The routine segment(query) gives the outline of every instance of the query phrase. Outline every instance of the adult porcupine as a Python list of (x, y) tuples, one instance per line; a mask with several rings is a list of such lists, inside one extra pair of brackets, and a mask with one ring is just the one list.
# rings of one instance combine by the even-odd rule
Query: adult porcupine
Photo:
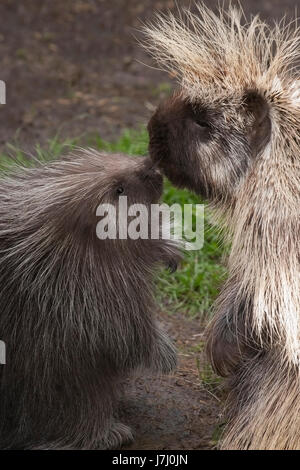
[(0, 336), (7, 349), (7, 360), (0, 372), (0, 448), (106, 448), (117, 447), (132, 437), (130, 429), (115, 419), (115, 405), (121, 390), (121, 381), (135, 368), (148, 367), (157, 372), (166, 373), (172, 370), (176, 363), (176, 354), (169, 340), (156, 324), (153, 315), (155, 308), (152, 296), (152, 277), (155, 266), (162, 263), (174, 263), (178, 256), (177, 247), (167, 240), (141, 240), (99, 239), (96, 233), (96, 210), (101, 202), (116, 205), (120, 194), (127, 196), (128, 206), (134, 203), (142, 203), (148, 207), (159, 200), (162, 189), (162, 178), (149, 159), (130, 158), (123, 155), (110, 155), (93, 151), (82, 151), (60, 160), (29, 169), (22, 168), (0, 179)]
[(182, 88), (159, 107), (149, 123), (151, 157), (177, 186), (185, 186), (211, 200), (231, 236), (232, 246), (229, 262), (229, 278), (218, 299), (214, 319), (210, 327), (208, 349), (212, 364), (219, 373), (230, 378), (229, 422), (222, 444), (222, 448), (241, 449), (300, 449), (300, 359), (299, 355), (300, 313), (299, 221), (300, 201), (300, 91), (297, 72), (300, 55), (299, 31), (294, 24), (286, 25), (282, 22), (270, 27), (257, 17), (246, 23), (241, 12), (234, 8), (215, 14), (201, 4), (197, 16), (187, 12), (177, 19), (171, 15), (159, 17), (156, 23), (145, 28), (148, 39), (147, 46), (162, 66), (172, 71), (179, 79)]

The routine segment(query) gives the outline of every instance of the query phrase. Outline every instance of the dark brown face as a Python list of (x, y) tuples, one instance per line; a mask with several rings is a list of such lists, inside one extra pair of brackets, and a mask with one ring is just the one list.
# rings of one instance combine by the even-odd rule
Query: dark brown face
[[(70, 164), (70, 179), (76, 176), (78, 180), (76, 188), (81, 192), (80, 199), (71, 185), (71, 193), (67, 200), (69, 206), (64, 209), (68, 216), (58, 219), (64, 229), (85, 241), (92, 238), (99, 244), (96, 237), (96, 226), (107, 214), (105, 207), (108, 203), (115, 211), (117, 217), (115, 218), (117, 225), (119, 220), (118, 216), (120, 210), (127, 218), (127, 209), (138, 204), (144, 205), (150, 214), (152, 204), (158, 203), (163, 191), (163, 177), (157, 167), (150, 158), (131, 157), (121, 154), (92, 153), (87, 153), (86, 159), (81, 166)], [(79, 175), (75, 174), (79, 169)]]
[(270, 134), (270, 122), (264, 100), (250, 91), (243, 99), (239, 107), (228, 102), (219, 103), (213, 107), (207, 107), (201, 104), (192, 104), (178, 94), (161, 104), (151, 119), (148, 125), (150, 140), (149, 152), (152, 159), (162, 170), (172, 183), (179, 187), (185, 187), (208, 199), (220, 199), (230, 197), (241, 178), (245, 173), (255, 157), (268, 142)]
[(126, 166), (113, 174), (113, 183), (108, 195), (112, 203), (116, 203), (120, 196), (127, 196), (128, 204), (146, 204), (144, 205), (154, 204), (158, 202), (162, 194), (163, 188), (163, 178), (156, 164), (149, 158), (134, 158), (134, 166)]
[[(163, 178), (155, 163), (149, 158), (134, 158), (123, 155), (115, 156), (106, 165), (105, 176), (108, 180), (107, 189), (101, 200), (101, 204), (110, 203), (116, 209), (116, 239), (101, 239), (101, 244), (106, 247), (102, 252), (103, 256), (111, 256), (113, 252), (119, 260), (126, 256), (130, 256), (134, 260), (143, 260), (143, 267), (165, 264), (174, 271), (180, 256), (179, 249), (161, 238), (163, 228), (162, 224), (163, 219), (152, 218), (152, 209), (151, 205), (159, 203), (163, 189)], [(130, 236), (130, 226), (132, 222), (137, 233), (144, 234), (136, 238)], [(158, 237), (152, 238), (152, 229), (157, 230)], [(126, 224), (125, 233), (125, 238), (120, 235)], [(101, 218), (97, 216), (95, 226), (99, 223)], [(131, 258), (127, 266), (133, 265)], [(122, 198), (126, 196), (126, 203)]]

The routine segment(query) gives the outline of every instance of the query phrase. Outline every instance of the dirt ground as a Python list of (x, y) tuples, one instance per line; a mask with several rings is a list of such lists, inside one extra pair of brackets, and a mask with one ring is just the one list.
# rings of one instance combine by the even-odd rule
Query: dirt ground
[[(75, 137), (87, 133), (97, 133), (105, 139), (115, 139), (125, 127), (132, 128), (146, 123), (157, 104), (170, 88), (170, 77), (151, 67), (152, 61), (138, 45), (139, 31), (142, 22), (153, 18), (154, 11), (174, 10), (174, 0), (27, 0), (23, 2), (16, 0), (0, 0), (0, 54), (1, 60), (0, 79), (6, 81), (7, 93), (7, 104), (0, 106), (0, 150), (4, 149), (7, 142), (18, 141), (18, 145), (30, 151), (37, 142), (44, 145), (47, 140), (59, 132), (62, 137)], [(173, 376), (166, 378), (145, 377), (136, 379), (130, 387), (122, 405), (124, 420), (136, 430), (136, 439), (130, 449), (208, 449), (214, 447), (216, 430), (221, 421), (222, 386), (213, 384), (214, 378), (204, 366), (202, 329), (197, 319), (191, 320), (180, 314), (172, 317), (161, 313), (161, 321), (176, 342), (179, 352), (180, 363), (177, 371)], [(292, 17), (299, 0), (251, 0), (242, 2), (246, 14), (260, 12), (265, 19), (280, 18), (284, 13)], [(190, 0), (178, 1), (178, 5), (190, 5)], [(213, 0), (205, 2), (214, 7), (218, 2)]]
[(222, 403), (224, 403), (225, 393), (223, 384), (212, 372), (205, 359), (203, 330), (197, 320), (188, 319), (184, 314), (168, 315), (161, 312), (160, 319), (163, 327), (174, 341), (178, 351), (179, 364), (175, 373), (171, 376), (163, 377), (148, 376), (135, 379), (128, 387), (127, 393), (121, 406), (121, 417), (124, 423), (131, 425), (135, 435), (135, 441), (127, 449), (151, 449), (158, 450), (191, 449), (209, 449), (214, 448), (222, 425)]

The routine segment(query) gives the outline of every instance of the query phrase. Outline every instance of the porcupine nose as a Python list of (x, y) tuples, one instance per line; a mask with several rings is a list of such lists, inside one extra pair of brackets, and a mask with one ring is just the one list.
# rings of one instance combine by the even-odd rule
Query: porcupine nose
[(155, 165), (151, 164), (153, 165), (149, 170), (150, 175), (154, 176), (152, 177), (157, 177), (161, 178), (162, 176), (162, 174), (160, 170), (157, 165)]
[(141, 169), (139, 174), (141, 179), (143, 182), (145, 188), (148, 188), (149, 192), (150, 199), (153, 200), (160, 198), (163, 188), (163, 177), (160, 171), (157, 166), (150, 158), (146, 158)]
[(148, 178), (155, 179), (160, 182), (162, 179), (162, 175), (160, 170), (158, 167), (157, 163), (153, 162), (150, 158), (146, 158), (145, 162), (143, 166), (142, 173), (143, 178), (146, 179)]

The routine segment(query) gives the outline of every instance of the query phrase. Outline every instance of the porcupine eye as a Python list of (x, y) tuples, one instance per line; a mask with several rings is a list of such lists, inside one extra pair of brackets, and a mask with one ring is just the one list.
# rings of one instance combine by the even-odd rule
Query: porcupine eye
[(197, 118), (197, 116), (194, 120), (194, 121), (200, 128), (204, 130), (205, 129), (209, 129), (210, 127), (209, 123), (202, 118), (201, 117)]
[(203, 131), (207, 131), (211, 129), (210, 123), (208, 121), (206, 111), (202, 108), (193, 107), (192, 114), (192, 118), (194, 123)]
[(116, 190), (116, 192), (119, 196), (120, 195), (124, 193), (124, 189), (123, 186), (119, 186)]

